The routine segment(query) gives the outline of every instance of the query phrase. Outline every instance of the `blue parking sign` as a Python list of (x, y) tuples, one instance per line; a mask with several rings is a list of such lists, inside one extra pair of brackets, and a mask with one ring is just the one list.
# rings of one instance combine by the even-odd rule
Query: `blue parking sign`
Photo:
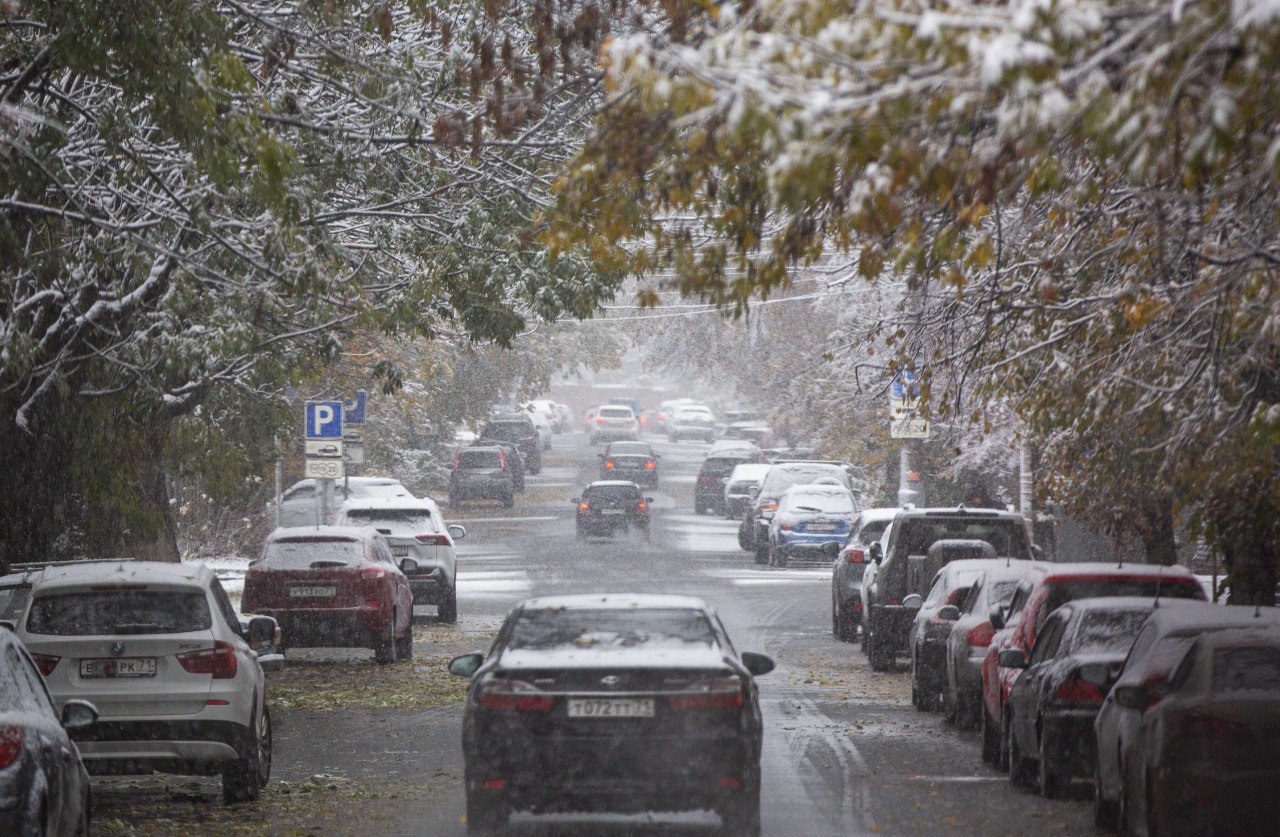
[(305, 406), (305, 435), (307, 439), (341, 439), (343, 435), (343, 401), (319, 401), (317, 402), (307, 402)]

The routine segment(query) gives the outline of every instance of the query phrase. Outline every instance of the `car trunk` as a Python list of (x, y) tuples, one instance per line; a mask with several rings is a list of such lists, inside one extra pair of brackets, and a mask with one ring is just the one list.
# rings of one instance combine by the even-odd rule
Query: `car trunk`
[(293, 569), (251, 568), (246, 577), (244, 600), (256, 610), (294, 610), (355, 608), (364, 605), (366, 594), (358, 565), (334, 566), (318, 560), (315, 567)]
[[(606, 459), (606, 470), (621, 471), (632, 473), (643, 474), (646, 469), (646, 464), (650, 461), (649, 457), (641, 455), (614, 455)], [(608, 462), (613, 462), (613, 468), (609, 469), (607, 465)]]

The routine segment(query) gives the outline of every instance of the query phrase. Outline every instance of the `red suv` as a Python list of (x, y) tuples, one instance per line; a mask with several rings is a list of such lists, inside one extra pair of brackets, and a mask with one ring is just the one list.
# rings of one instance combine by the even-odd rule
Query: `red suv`
[(1055, 609), (1070, 601), (1088, 598), (1115, 597), (1163, 597), (1181, 599), (1206, 599), (1199, 582), (1185, 568), (1144, 565), (1123, 565), (1092, 563), (1054, 564), (1031, 590), (1019, 612), (1005, 625), (996, 612), (992, 614), (992, 625), (999, 630), (992, 639), (982, 666), (984, 751), (993, 746), (1001, 747), (996, 764), (1007, 767), (1006, 751), (1008, 715), (1007, 700), (1010, 690), (1022, 669), (999, 666), (999, 652), (1008, 649), (1016, 649), (1029, 656), (1040, 628)]
[(282, 628), (284, 643), (292, 647), (365, 647), (373, 649), (378, 664), (412, 657), (412, 592), (405, 573), (418, 569), (412, 557), (396, 561), (385, 539), (373, 528), (327, 527), (279, 528), (269, 536), (260, 559), (252, 563), (246, 575), (242, 611), (274, 617)]

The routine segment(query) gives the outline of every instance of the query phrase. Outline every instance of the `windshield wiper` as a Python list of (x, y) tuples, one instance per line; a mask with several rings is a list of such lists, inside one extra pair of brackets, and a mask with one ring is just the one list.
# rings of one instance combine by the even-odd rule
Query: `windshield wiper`
[(801, 505), (794, 507), (798, 510), (813, 512), (817, 513), (821, 513), (822, 509), (814, 507)]
[(167, 626), (156, 623), (135, 622), (137, 623), (119, 623), (112, 626), (114, 633), (123, 634), (158, 633), (163, 632), (171, 632)]

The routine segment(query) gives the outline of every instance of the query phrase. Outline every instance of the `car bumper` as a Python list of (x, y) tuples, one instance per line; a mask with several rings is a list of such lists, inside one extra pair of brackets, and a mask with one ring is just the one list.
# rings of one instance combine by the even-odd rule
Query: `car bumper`
[(599, 533), (610, 534), (619, 529), (631, 527), (643, 529), (648, 527), (649, 523), (648, 518), (633, 518), (624, 516), (616, 517), (602, 517), (578, 518), (576, 524), (579, 530), (588, 534), (595, 534)]
[(250, 737), (249, 726), (232, 721), (218, 720), (182, 720), (149, 719), (124, 721), (101, 721), (86, 730), (76, 732), (73, 736), (88, 771), (96, 775), (125, 774), (155, 770), (162, 772), (204, 774), (216, 772), (223, 764), (238, 760), (247, 747)]
[(780, 534), (778, 540), (779, 549), (786, 555), (821, 555), (830, 559), (823, 551), (824, 546), (829, 543), (842, 543), (848, 533), (834, 533), (798, 533)]
[(591, 434), (594, 438), (601, 439), (634, 439), (638, 438), (639, 434), (638, 428), (596, 426), (592, 428)]
[(285, 647), (365, 647), (372, 641), (372, 637), (385, 631), (391, 615), (380, 608), (351, 608), (324, 610), (293, 610), (258, 608), (256, 613), (276, 618), (282, 632)]
[(451, 586), (451, 582), (443, 567), (433, 567), (426, 573), (412, 575), (408, 577), (409, 584), (415, 603), (432, 603), (440, 594)]
[(606, 480), (627, 480), (642, 484), (653, 485), (657, 483), (657, 474), (655, 469), (631, 468), (616, 468), (612, 469), (601, 469), (600, 478)]
[(1275, 788), (1280, 782), (1280, 768), (1275, 767), (1246, 771), (1225, 771), (1217, 765), (1205, 765), (1201, 770), (1190, 764), (1177, 769), (1161, 771), (1153, 783), (1161, 833), (1180, 834), (1260, 834), (1275, 833), (1276, 823), (1280, 821), (1280, 795), (1275, 794)]
[(479, 479), (464, 480), (455, 482), (451, 487), (450, 492), (464, 499), (471, 497), (489, 498), (502, 496), (512, 491), (514, 483), (510, 477), (503, 478)]
[(1096, 741), (1094, 731), (1094, 723), (1097, 716), (1097, 709), (1078, 709), (1043, 713), (1041, 721), (1041, 737), (1043, 750), (1061, 776), (1082, 779), (1092, 779), (1096, 754)]

